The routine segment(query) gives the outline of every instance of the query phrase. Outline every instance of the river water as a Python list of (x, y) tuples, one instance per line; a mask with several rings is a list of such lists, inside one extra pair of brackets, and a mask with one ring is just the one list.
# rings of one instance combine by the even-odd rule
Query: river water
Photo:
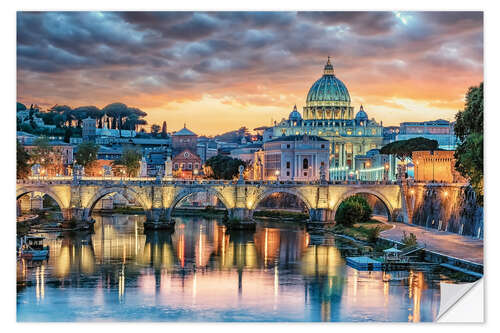
[[(43, 234), (50, 249), (50, 259), (40, 262), (19, 260), (17, 266), (18, 291), (17, 296), (17, 321), (26, 321), (282, 321), (385, 321), (414, 322), (435, 320), (439, 310), (439, 281), (450, 280), (442, 274), (416, 271), (391, 273), (393, 280), (387, 281), (388, 275), (381, 272), (362, 272), (347, 266), (344, 258), (353, 250), (353, 245), (332, 236), (316, 235), (307, 232), (302, 225), (258, 223), (255, 231), (228, 232), (218, 219), (198, 217), (177, 217), (175, 232), (143, 232), (144, 216), (115, 214), (111, 216), (93, 216), (96, 220), (94, 233), (89, 235)], [(393, 277), (404, 277), (400, 281)]]

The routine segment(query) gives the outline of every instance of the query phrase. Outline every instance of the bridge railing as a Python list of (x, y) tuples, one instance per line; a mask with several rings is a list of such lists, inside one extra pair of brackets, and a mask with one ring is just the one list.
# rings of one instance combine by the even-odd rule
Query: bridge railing
[[(144, 186), (153, 184), (172, 185), (181, 185), (186, 186), (193, 185), (197, 186), (202, 185), (235, 185), (240, 184), (249, 185), (282, 186), (329, 185), (394, 185), (399, 183), (395, 181), (357, 181), (353, 180), (333, 181), (302, 181), (280, 180), (245, 180), (241, 182), (237, 180), (227, 180), (205, 179), (194, 180), (180, 179), (159, 179), (152, 177), (104, 177), (80, 177), (77, 181), (81, 184), (91, 185), (94, 184), (126, 184)], [(61, 176), (57, 177), (29, 177), (26, 179), (18, 179), (17, 184), (68, 184), (74, 181), (73, 177), (69, 176)]]

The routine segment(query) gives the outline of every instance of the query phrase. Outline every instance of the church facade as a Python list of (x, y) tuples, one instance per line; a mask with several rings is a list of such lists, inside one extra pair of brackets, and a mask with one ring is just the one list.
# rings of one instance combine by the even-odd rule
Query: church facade
[(329, 161), (330, 179), (339, 178), (335, 175), (340, 171), (344, 174), (355, 171), (355, 156), (364, 155), (369, 151), (383, 147), (383, 128), (382, 123), (378, 123), (373, 119), (369, 119), (362, 105), (355, 115), (354, 108), (351, 104), (351, 99), (347, 88), (341, 80), (336, 77), (329, 57), (322, 76), (313, 84), (308, 93), (305, 106), (301, 115), (295, 106), (287, 119), (283, 119), (274, 126), (264, 131), (264, 141), (268, 141), (282, 136), (301, 135), (307, 134), (321, 137), (329, 141)]

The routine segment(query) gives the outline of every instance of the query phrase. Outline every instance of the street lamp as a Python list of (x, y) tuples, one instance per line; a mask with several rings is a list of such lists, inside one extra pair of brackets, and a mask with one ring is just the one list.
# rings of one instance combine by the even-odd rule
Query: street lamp
[(388, 180), (388, 176), (389, 164), (387, 163), (386, 162), (384, 166), (385, 172), (385, 178), (386, 182)]
[(275, 172), (276, 180), (278, 181), (279, 180), (280, 170), (276, 170)]
[(192, 178), (196, 178), (198, 175), (199, 171), (196, 167), (193, 171), (193, 172), (194, 177)]

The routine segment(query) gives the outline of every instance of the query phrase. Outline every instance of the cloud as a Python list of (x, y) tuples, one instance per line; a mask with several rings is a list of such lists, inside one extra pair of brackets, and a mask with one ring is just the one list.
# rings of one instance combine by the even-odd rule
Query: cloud
[[(320, 77), (327, 55), (332, 56), (336, 74), (347, 85), (354, 102), (392, 107), (383, 101), (394, 99), (422, 101), (428, 99), (435, 108), (457, 106), (468, 86), (478, 84), (483, 78), (483, 14), (479, 12), (178, 12), (17, 12), (17, 85), (19, 99), (27, 103), (83, 105), (94, 104), (102, 106), (118, 100), (138, 107), (164, 111), (148, 112), (152, 118), (167, 117), (169, 105), (202, 103), (204, 94), (220, 99), (222, 104), (258, 110), (268, 105), (283, 111), (274, 118), (289, 114), (292, 104), (303, 105), (309, 87)], [(200, 119), (211, 116), (199, 105)], [(391, 118), (385, 114), (375, 114), (381, 118)]]

